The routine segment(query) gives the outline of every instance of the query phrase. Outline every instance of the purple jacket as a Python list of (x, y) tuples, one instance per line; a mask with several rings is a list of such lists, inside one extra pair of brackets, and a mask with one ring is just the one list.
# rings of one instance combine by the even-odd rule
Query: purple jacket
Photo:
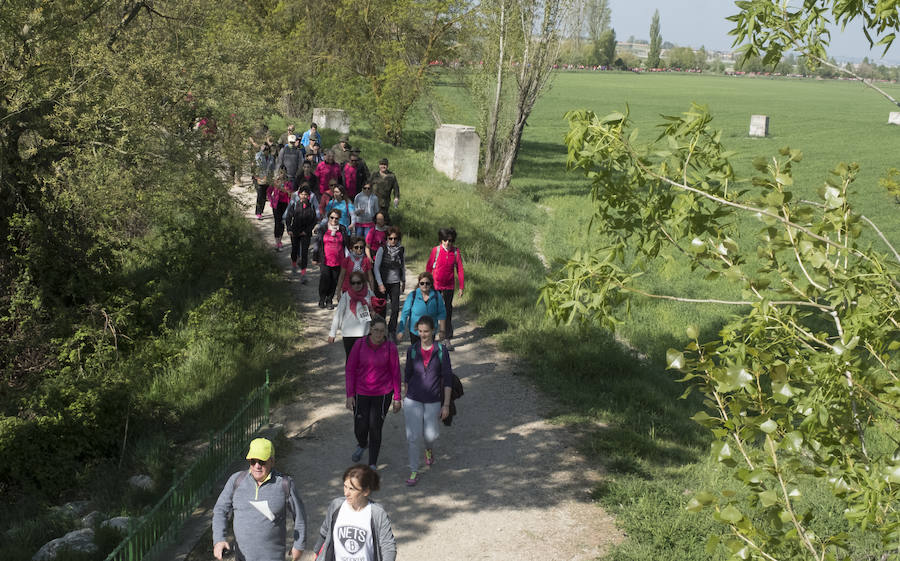
[(420, 341), (408, 348), (404, 379), (407, 386), (407, 397), (421, 403), (428, 403), (443, 402), (444, 388), (452, 387), (453, 381), (453, 374), (448, 351), (438, 342), (434, 343), (431, 358), (427, 366), (425, 366)]

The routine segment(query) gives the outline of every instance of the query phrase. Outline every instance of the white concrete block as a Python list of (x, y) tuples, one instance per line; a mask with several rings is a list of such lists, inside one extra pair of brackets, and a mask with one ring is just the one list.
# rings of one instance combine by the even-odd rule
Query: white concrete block
[(445, 124), (436, 130), (435, 135), (434, 160), (434, 167), (452, 179), (471, 184), (477, 183), (480, 151), (480, 139), (474, 127), (454, 124)]
[(889, 116), (888, 124), (899, 125), (900, 125), (900, 112), (891, 112), (890, 111)]
[(769, 122), (769, 117), (766, 115), (752, 115), (751, 117), (749, 135), (756, 137), (764, 137), (768, 136)]
[(312, 121), (316, 123), (320, 129), (328, 129), (335, 130), (341, 133), (349, 134), (350, 130), (350, 119), (348, 114), (343, 109), (329, 108), (313, 108)]

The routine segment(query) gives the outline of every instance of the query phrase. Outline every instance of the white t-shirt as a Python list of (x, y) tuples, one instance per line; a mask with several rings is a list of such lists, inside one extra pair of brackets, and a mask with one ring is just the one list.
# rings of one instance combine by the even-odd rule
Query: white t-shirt
[(333, 541), (336, 561), (375, 561), (373, 538), (371, 534), (371, 504), (357, 512), (345, 501), (340, 508), (333, 531)]

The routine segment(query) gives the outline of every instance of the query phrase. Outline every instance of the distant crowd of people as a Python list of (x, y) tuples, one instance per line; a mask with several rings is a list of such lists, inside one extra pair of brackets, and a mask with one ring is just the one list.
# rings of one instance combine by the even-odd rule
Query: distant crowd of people
[[(326, 561), (393, 561), (397, 553), (389, 516), (369, 495), (379, 488), (378, 463), (386, 414), (403, 410), (408, 452), (408, 487), (419, 483), (422, 464), (433, 466), (441, 423), (450, 426), (455, 410), (454, 399), (462, 394), (462, 387), (451, 366), (454, 296), (464, 294), (464, 270), (454, 227), (437, 229), (438, 244), (433, 247), (412, 291), (406, 292), (406, 258), (401, 229), (389, 212), (400, 205), (400, 187), (387, 159), (379, 159), (378, 170), (371, 173), (359, 150), (352, 147), (346, 134), (332, 147), (323, 151), (317, 124), (313, 123), (298, 139), (292, 124), (277, 142), (269, 135), (255, 145), (252, 175), (257, 197), (255, 215), (262, 220), (267, 201), (274, 215), (274, 249), (281, 252), (285, 230), (290, 239), (292, 272), (306, 285), (309, 265), (318, 266), (318, 307), (334, 311), (327, 341), (333, 344), (340, 333), (345, 353), (345, 407), (352, 412), (355, 443), (350, 459), (354, 464), (343, 473), (343, 497), (330, 502), (314, 551)], [(267, 561), (283, 560), (286, 552), (286, 523), (289, 513), (295, 523), (291, 559), (299, 559), (305, 547), (306, 514), (293, 479), (274, 470), (274, 446), (267, 439), (255, 439), (247, 452), (248, 470), (234, 473), (224, 487), (214, 509), (213, 530), (214, 556), (219, 559), (232, 552), (240, 559)], [(227, 518), (233, 516), (235, 543), (227, 541)], [(409, 339), (404, 365), (401, 370), (399, 343)]]

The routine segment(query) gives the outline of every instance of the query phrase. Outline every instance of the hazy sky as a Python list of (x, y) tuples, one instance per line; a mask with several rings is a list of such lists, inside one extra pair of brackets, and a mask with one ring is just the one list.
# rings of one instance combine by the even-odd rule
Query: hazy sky
[[(678, 45), (698, 48), (702, 45), (709, 50), (732, 50), (732, 37), (727, 33), (734, 25), (725, 19), (738, 11), (732, 0), (610, 0), (613, 27), (618, 41), (625, 41), (632, 35), (638, 39), (648, 39), (650, 23), (655, 9), (659, 10), (662, 39)], [(867, 41), (859, 28), (843, 32), (833, 31), (829, 55), (839, 59), (860, 59), (866, 55), (873, 61), (880, 59), (881, 49), (869, 51)], [(900, 60), (900, 43), (885, 56), (887, 60)]]

